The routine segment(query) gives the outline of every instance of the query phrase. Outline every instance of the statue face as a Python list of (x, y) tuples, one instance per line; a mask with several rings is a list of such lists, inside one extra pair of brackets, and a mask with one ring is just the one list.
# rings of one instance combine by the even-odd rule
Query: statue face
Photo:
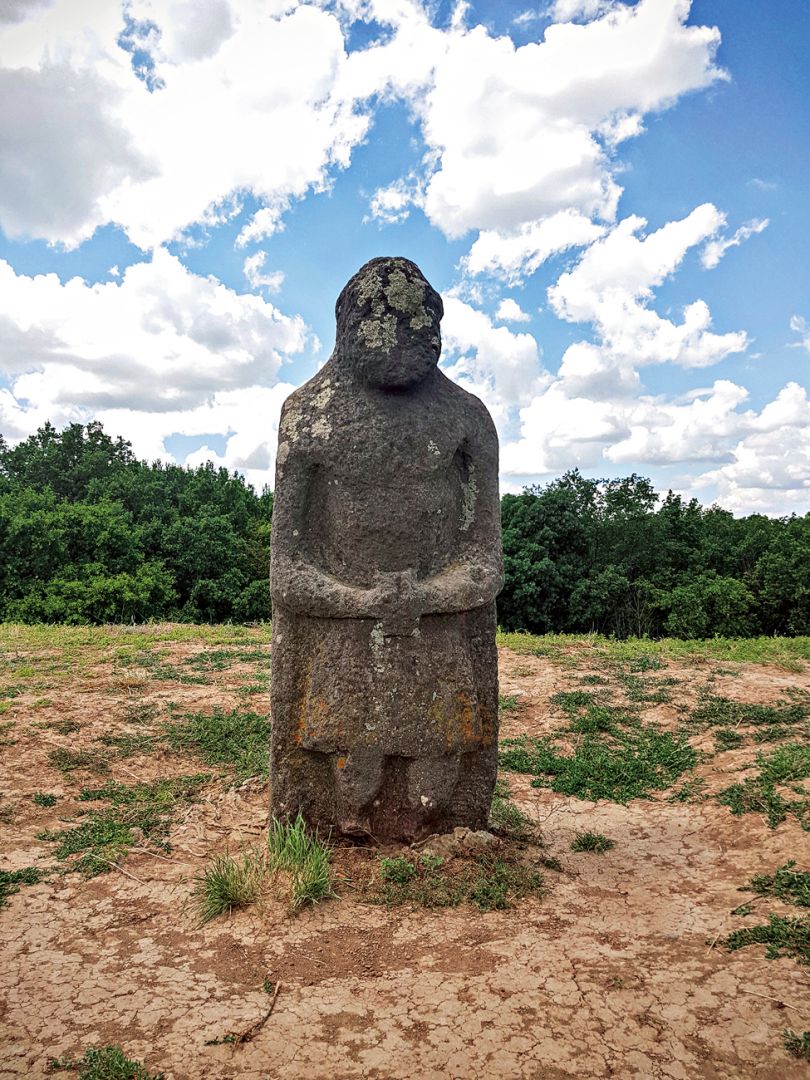
[(338, 301), (338, 352), (367, 385), (380, 389), (404, 390), (421, 382), (438, 363), (441, 347), (439, 324), (443, 311), (441, 299), (414, 264), (405, 259), (392, 258), (374, 260), (362, 268), (349, 282)]

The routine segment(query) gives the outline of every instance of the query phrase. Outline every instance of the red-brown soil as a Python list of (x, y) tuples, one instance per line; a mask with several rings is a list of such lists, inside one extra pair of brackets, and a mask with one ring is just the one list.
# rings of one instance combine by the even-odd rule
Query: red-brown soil
[[(810, 1029), (809, 970), (790, 958), (767, 960), (763, 945), (728, 953), (721, 941), (733, 928), (765, 921), (767, 913), (802, 914), (776, 900), (757, 898), (748, 918), (730, 912), (754, 894), (739, 891), (750, 878), (795, 858), (808, 869), (808, 837), (793, 815), (772, 830), (758, 814), (735, 817), (713, 798), (675, 803), (664, 793), (625, 805), (587, 802), (531, 787), (531, 777), (507, 774), (513, 800), (541, 829), (548, 855), (559, 857), (564, 869), (546, 872), (547, 895), (519, 901), (511, 910), (486, 913), (470, 907), (431, 911), (372, 906), (348, 885), (333, 899), (291, 918), (275, 900), (200, 927), (189, 899), (193, 880), (213, 853), (259, 843), (266, 822), (267, 790), (260, 780), (234, 787), (212, 780), (198, 801), (176, 813), (168, 856), (134, 850), (113, 869), (89, 880), (70, 872), (21, 889), (0, 912), (2, 1023), (0, 1078), (48, 1076), (47, 1059), (113, 1043), (169, 1080), (340, 1080), (344, 1078), (588, 1080), (792, 1080), (807, 1076), (808, 1066), (785, 1053), (782, 1031)], [(0, 826), (0, 869), (56, 865), (52, 845), (35, 837), (84, 807), (74, 799), (83, 785), (104, 782), (80, 770), (66, 776), (47, 762), (52, 748), (105, 750), (96, 741), (101, 734), (132, 732), (127, 705), (176, 702), (183, 711), (213, 706), (267, 708), (265, 695), (237, 696), (238, 687), (262, 665), (238, 664), (211, 674), (207, 686), (166, 681), (114, 662), (118, 636), (105, 647), (74, 651), (71, 669), (58, 669), (59, 650), (20, 652), (40, 678), (9, 700), (0, 789), (11, 820)], [(591, 655), (572, 653), (564, 664), (501, 650), (501, 693), (518, 699), (503, 715), (502, 735), (545, 734), (564, 724), (550, 697), (601, 671)], [(644, 705), (644, 718), (675, 727), (710, 676), (718, 694), (760, 704), (779, 699), (790, 687), (810, 689), (810, 676), (757, 665), (720, 665), (721, 673), (672, 661), (661, 674), (677, 679), (670, 704)], [(162, 750), (121, 758), (109, 754), (110, 776), (124, 783), (200, 772), (200, 762)], [(710, 794), (731, 782), (752, 762), (755, 750), (743, 748), (703, 760), (698, 769)], [(251, 1041), (239, 1045), (206, 1045), (228, 1032), (246, 1030), (267, 1011), (266, 977), (281, 986), (273, 1013)], [(569, 847), (575, 831), (601, 831), (616, 842), (606, 854), (574, 854)], [(212, 644), (159, 642), (167, 663), (176, 665)], [(53, 808), (35, 806), (31, 797), (37, 791), (61, 796)], [(64, 735), (51, 726), (67, 719), (80, 726)], [(696, 732), (692, 744), (709, 750), (712, 738)]]

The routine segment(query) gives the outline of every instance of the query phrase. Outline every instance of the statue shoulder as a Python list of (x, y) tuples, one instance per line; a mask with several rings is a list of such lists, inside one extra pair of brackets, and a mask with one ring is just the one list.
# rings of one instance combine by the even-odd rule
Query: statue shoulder
[(497, 442), (497, 433), (491, 414), (482, 400), (478, 397), (450, 379), (440, 371), (436, 372), (441, 378), (439, 385), (439, 391), (454, 410), (463, 418), (464, 426), (470, 435), (476, 435), (480, 438), (493, 439)]
[(337, 389), (337, 384), (333, 374), (327, 365), (312, 378), (291, 393), (285, 400), (282, 406), (279, 427), (279, 439), (295, 445), (326, 434), (326, 428), (331, 426), (326, 416)]

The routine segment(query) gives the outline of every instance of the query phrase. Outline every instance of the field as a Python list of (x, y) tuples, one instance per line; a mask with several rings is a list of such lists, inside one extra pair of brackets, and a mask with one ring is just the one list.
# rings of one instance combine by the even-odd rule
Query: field
[[(267, 756), (270, 649), (267, 629), (177, 626), (54, 628), (0, 626), (0, 920), (3, 1023), (0, 1077), (79, 1076), (85, 1080), (371, 1078), (512, 1078), (592, 1080), (799, 1080), (810, 1068), (810, 639), (652, 643), (504, 635), (500, 641), (502, 768), (493, 807), (492, 842), (476, 838), (412, 849), (335, 848), (322, 897), (284, 864), (267, 862)], [(202, 922), (202, 899), (216, 902)]]

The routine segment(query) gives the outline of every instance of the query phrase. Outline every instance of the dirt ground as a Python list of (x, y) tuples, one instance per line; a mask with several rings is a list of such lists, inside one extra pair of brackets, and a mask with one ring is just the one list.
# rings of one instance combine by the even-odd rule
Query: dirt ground
[[(48, 1076), (48, 1059), (112, 1043), (169, 1080), (314, 1080), (359, 1078), (468, 1080), (482, 1078), (669, 1080), (791, 1080), (808, 1076), (808, 1064), (786, 1054), (783, 1029), (810, 1030), (810, 971), (791, 958), (767, 959), (762, 944), (728, 952), (722, 940), (732, 929), (801, 910), (741, 890), (754, 874), (768, 873), (792, 858), (808, 870), (810, 844), (795, 815), (771, 829), (759, 813), (735, 817), (711, 795), (750, 770), (756, 747), (713, 753), (709, 734), (694, 732), (691, 744), (704, 751), (695, 773), (705, 781), (704, 797), (674, 802), (666, 791), (628, 803), (588, 802), (531, 786), (531, 777), (505, 772), (514, 803), (541, 828), (547, 855), (559, 858), (563, 869), (545, 871), (546, 895), (518, 901), (511, 910), (486, 912), (468, 906), (432, 911), (374, 906), (338, 882), (338, 897), (292, 917), (275, 901), (200, 925), (189, 899), (193, 879), (213, 854), (259, 842), (266, 824), (267, 788), (259, 778), (234, 786), (215, 779), (173, 818), (168, 854), (137, 847), (106, 873), (87, 879), (76, 873), (56, 873), (15, 893), (0, 912), (2, 1029), (0, 1078)], [(133, 733), (133, 704), (165, 709), (268, 708), (266, 691), (249, 687), (262, 662), (235, 663), (192, 684), (162, 677), (215, 645), (208, 641), (160, 641), (163, 669), (128, 663), (126, 638), (67, 650), (3, 642), (6, 731), (2, 753), (0, 870), (57, 866), (52, 844), (36, 837), (82, 812), (80, 788), (112, 779), (128, 784), (201, 772), (200, 762), (162, 747), (121, 757), (109, 751), (109, 776), (58, 768), (48, 758), (55, 748), (99, 750), (101, 735)], [(564, 723), (549, 699), (603, 672), (603, 663), (585, 649), (555, 659), (500, 650), (503, 737), (547, 734)], [(810, 686), (810, 674), (760, 665), (669, 662), (662, 674), (677, 680), (668, 703), (645, 703), (641, 715), (665, 728), (680, 723), (709, 679), (714, 693), (763, 705)], [(214, 1042), (228, 1032), (249, 1029), (270, 1007), (264, 980), (280, 985), (274, 1010), (252, 1040), (238, 1046)], [(604, 854), (571, 852), (572, 836), (585, 829), (606, 834), (616, 845)], [(54, 807), (34, 804), (36, 792), (55, 793)], [(731, 914), (743, 901), (754, 902), (749, 916)]]

